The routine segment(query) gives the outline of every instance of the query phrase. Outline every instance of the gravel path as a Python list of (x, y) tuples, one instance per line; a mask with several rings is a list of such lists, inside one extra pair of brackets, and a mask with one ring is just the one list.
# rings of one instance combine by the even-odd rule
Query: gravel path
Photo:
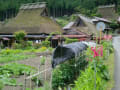
[(115, 68), (114, 75), (115, 85), (113, 89), (111, 90), (120, 90), (120, 36), (116, 36), (118, 37), (114, 37), (113, 40), (113, 44), (115, 51)]

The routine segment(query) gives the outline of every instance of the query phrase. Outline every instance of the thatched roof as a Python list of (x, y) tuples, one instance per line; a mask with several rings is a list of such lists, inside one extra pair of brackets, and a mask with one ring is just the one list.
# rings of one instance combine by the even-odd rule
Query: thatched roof
[[(74, 23), (70, 28), (69, 31), (73, 32), (74, 30), (79, 31), (77, 32), (76, 33), (80, 34), (78, 32), (82, 32), (84, 34), (90, 35), (95, 34), (96, 34), (96, 28), (92, 21), (93, 20), (89, 18), (81, 15), (80, 14), (76, 16), (78, 16), (78, 17), (76, 21)], [(64, 28), (65, 32), (68, 32), (65, 30)]]
[(104, 6), (99, 6), (98, 9), (98, 13), (100, 13), (101, 14), (103, 18), (109, 19), (112, 20), (110, 19), (115, 19), (115, 21), (118, 17), (117, 13), (115, 11), (115, 5), (108, 5)]
[(98, 33), (97, 29), (96, 28), (96, 24), (99, 22), (104, 22), (106, 24), (106, 28), (109, 28), (109, 23), (110, 25), (111, 21), (106, 19), (97, 17), (91, 18), (84, 16), (80, 14), (77, 14), (78, 18), (75, 20), (77, 21), (71, 22), (62, 29), (64, 29), (64, 33), (67, 33), (75, 35), (76, 33), (76, 35), (81, 34), (78, 32), (82, 32), (82, 34), (91, 35), (96, 35), (96, 33)]
[(44, 2), (40, 2), (36, 3), (32, 3), (24, 4), (20, 7), (21, 10), (30, 9), (45, 8), (46, 8), (46, 3)]
[[(58, 31), (61, 32), (61, 30), (62, 30), (60, 26), (47, 16), (48, 15), (47, 10), (45, 7), (43, 7), (42, 8), (43, 4), (41, 4), (42, 6), (40, 7), (39, 5), (39, 8), (27, 9), (29, 8), (23, 9), (22, 10), (23, 6), (22, 7), (19, 12), (17, 16), (14, 18), (8, 21), (8, 23), (7, 23), (0, 28), (0, 34), (12, 34), (17, 31), (20, 30), (24, 30), (29, 34), (40, 34), (42, 33), (49, 34), (49, 33)], [(36, 6), (38, 5), (33, 5)], [(29, 6), (30, 8), (30, 5)]]

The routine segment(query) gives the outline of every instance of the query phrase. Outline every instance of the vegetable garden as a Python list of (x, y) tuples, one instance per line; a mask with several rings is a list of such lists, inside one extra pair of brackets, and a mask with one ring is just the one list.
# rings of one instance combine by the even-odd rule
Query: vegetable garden
[[(109, 62), (108, 58), (111, 53), (113, 53), (112, 41), (102, 41), (101, 45), (97, 45), (96, 47), (90, 47), (81, 55), (80, 56), (78, 60), (77, 58), (77, 62), (75, 59), (67, 61), (66, 63), (62, 64), (58, 67), (53, 70), (53, 75), (52, 86), (54, 90), (59, 90), (61, 88), (63, 90), (66, 86), (66, 89), (64, 90), (67, 90), (71, 88), (71, 90), (107, 90), (108, 86), (107, 82), (108, 83), (114, 77), (108, 72), (110, 71), (107, 65), (106, 66), (106, 62)], [(113, 87), (108, 87), (111, 88)], [(56, 89), (57, 88), (59, 89)]]
[[(11, 48), (3, 49), (0, 52), (0, 90), (8, 90), (8, 88), (14, 90), (22, 90), (20, 89), (28, 90), (32, 90), (30, 89), (37, 90), (70, 90), (68, 89), (75, 90), (107, 90), (108, 87), (113, 77), (112, 76), (109, 69), (110, 64), (105, 64), (109, 62), (108, 58), (113, 52), (112, 41), (107, 39), (107, 40), (101, 42), (101, 44), (97, 44), (97, 45), (93, 47), (89, 47), (89, 45), (88, 44), (87, 50), (83, 50), (77, 57), (73, 58), (69, 58), (68, 60), (61, 63), (57, 64), (57, 66), (52, 69), (51, 66), (51, 54), (53, 51), (53, 47), (52, 49), (49, 45), (50, 41), (46, 40), (40, 45), (36, 47), (36, 45), (27, 44), (24, 48), (19, 47), (14, 49), (15, 48)], [(75, 43), (74, 39), (66, 39), (66, 44), (71, 45), (67, 43)], [(25, 41), (21, 41), (24, 39), (19, 39), (17, 44), (21, 46), (22, 42), (27, 43), (29, 43)], [(112, 88), (112, 85), (111, 87), (108, 88)]]

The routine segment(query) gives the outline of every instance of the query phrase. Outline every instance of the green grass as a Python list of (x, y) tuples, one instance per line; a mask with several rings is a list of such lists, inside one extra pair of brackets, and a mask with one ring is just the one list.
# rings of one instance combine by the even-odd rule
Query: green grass
[(107, 84), (107, 90), (111, 90), (113, 88), (114, 84), (114, 53), (112, 53), (112, 55), (111, 53), (108, 59), (109, 60), (106, 60), (105, 64), (107, 65), (109, 70), (110, 76), (110, 80)]
[(31, 58), (36, 56), (34, 55), (28, 55), (23, 53), (20, 53), (16, 54), (12, 54), (4, 55), (0, 54), (0, 63), (7, 63), (13, 61), (23, 60), (26, 59)]

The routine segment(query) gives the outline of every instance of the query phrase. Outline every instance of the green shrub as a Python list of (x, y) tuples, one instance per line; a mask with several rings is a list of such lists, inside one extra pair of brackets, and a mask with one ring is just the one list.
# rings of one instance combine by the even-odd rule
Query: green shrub
[(112, 53), (114, 49), (113, 48), (112, 41), (102, 41), (102, 44), (104, 48), (104, 50), (108, 50), (111, 54)]
[(23, 40), (26, 34), (27, 33), (23, 30), (20, 31), (16, 32), (15, 31), (14, 35), (17, 41), (19, 41)]
[(65, 43), (68, 44), (74, 42), (78, 42), (80, 40), (76, 39), (65, 38)]
[(13, 43), (12, 48), (15, 49), (30, 49), (35, 48), (33, 46), (33, 42), (31, 41), (22, 41), (22, 43)]
[(45, 47), (50, 47), (50, 41), (46, 40), (44, 41), (42, 41), (41, 45)]
[(52, 87), (54, 90), (58, 90), (58, 87), (64, 87), (70, 84), (74, 83), (74, 81), (80, 73), (80, 70), (83, 70), (87, 64), (87, 61), (85, 59), (85, 55), (82, 56), (78, 58), (80, 59), (75, 59), (77, 60), (73, 59), (68, 61), (63, 64), (62, 64), (57, 68), (53, 70), (53, 72), (52, 76), (53, 74), (52, 79)]
[(22, 49), (23, 45), (22, 47), (22, 44), (18, 43), (13, 43), (12, 48), (15, 49)]
[(119, 24), (118, 23), (113, 21), (110, 25), (110, 28), (115, 29), (119, 28)]
[[(88, 68), (84, 71), (82, 71), (80, 76), (79, 77), (77, 81), (75, 81), (75, 87), (71, 90), (107, 90), (105, 88), (105, 81), (100, 77), (99, 73), (96, 73), (96, 82), (95, 81), (95, 77), (94, 74), (95, 76), (94, 70), (90, 67)], [(95, 83), (96, 83), (96, 89), (95, 88)]]

